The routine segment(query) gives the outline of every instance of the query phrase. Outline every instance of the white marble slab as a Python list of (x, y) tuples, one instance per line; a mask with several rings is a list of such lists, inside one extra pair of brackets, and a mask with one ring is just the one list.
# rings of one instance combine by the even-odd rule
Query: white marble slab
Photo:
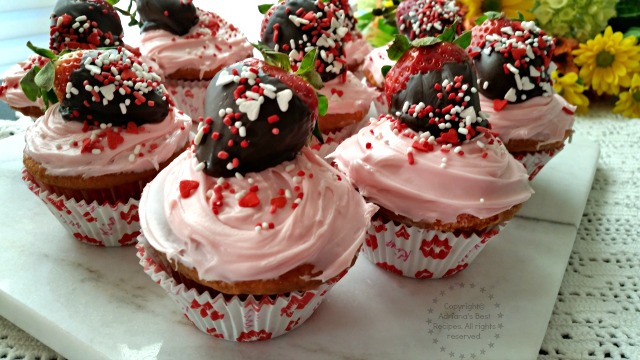
[[(14, 137), (0, 141), (0, 265), (0, 314), (70, 359), (190, 359), (283, 358), (329, 359), (344, 358), (388, 359), (396, 357), (442, 359), (463, 358), (490, 359), (536, 358), (545, 332), (576, 233), (576, 226), (516, 217), (494, 240), (468, 269), (450, 279), (431, 281), (421, 281), (399, 277), (383, 272), (361, 258), (347, 276), (333, 289), (315, 315), (300, 328), (282, 337), (263, 343), (239, 344), (215, 339), (198, 331), (180, 313), (174, 303), (141, 270), (133, 248), (107, 249), (84, 245), (72, 240), (57, 221), (20, 180), (22, 138)], [(568, 159), (557, 158), (557, 162), (582, 163), (572, 174), (573, 181), (587, 181), (596, 165), (593, 158)], [(478, 308), (471, 311), (453, 311), (456, 315), (472, 314), (473, 320), (442, 320), (439, 315), (451, 312), (445, 306), (466, 304)], [(434, 329), (434, 325), (463, 325), (468, 322), (473, 327), (485, 324), (494, 328), (483, 331)], [(480, 339), (451, 339), (452, 335), (478, 335)], [(543, 196), (551, 186), (542, 186), (536, 196)], [(572, 214), (582, 214), (582, 208), (571, 208)], [(485, 320), (475, 319), (475, 313), (490, 317)]]
[(598, 144), (577, 134), (573, 138), (571, 142), (544, 167), (531, 183), (536, 193), (522, 208), (518, 216), (544, 220), (573, 225), (578, 228), (595, 173), (596, 166), (587, 167), (587, 164), (596, 164), (601, 149)]

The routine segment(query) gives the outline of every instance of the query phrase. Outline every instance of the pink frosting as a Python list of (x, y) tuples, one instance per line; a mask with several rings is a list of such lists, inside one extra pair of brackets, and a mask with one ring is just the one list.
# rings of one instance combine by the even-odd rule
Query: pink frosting
[[(201, 279), (231, 282), (250, 280), (273, 279), (302, 264), (310, 263), (323, 273), (316, 278), (325, 282), (349, 267), (364, 238), (370, 219), (378, 207), (366, 203), (347, 181), (342, 181), (338, 173), (305, 147), (295, 159), (257, 173), (248, 173), (243, 177), (213, 178), (195, 168), (199, 162), (191, 150), (182, 154), (165, 169), (144, 189), (140, 206), (140, 220), (143, 233), (151, 246), (183, 264), (196, 269)], [(260, 202), (256, 207), (241, 207), (238, 199), (252, 192), (252, 187)], [(187, 197), (182, 196), (179, 187), (183, 180), (197, 181), (197, 188)], [(216, 198), (215, 191), (222, 191), (222, 205), (216, 215), (211, 209)], [(287, 201), (280, 207), (273, 206), (274, 198)]]
[(116, 129), (123, 140), (112, 150), (108, 145), (108, 141), (101, 137), (102, 150), (98, 152), (81, 152), (83, 140), (89, 138), (93, 132), (100, 133), (102, 129), (85, 131), (83, 123), (64, 120), (58, 110), (60, 104), (54, 104), (26, 131), (26, 145), (23, 152), (42, 165), (48, 174), (60, 176), (78, 176), (90, 177), (116, 173), (140, 172), (159, 167), (161, 163), (186, 146), (191, 119), (174, 107), (161, 123), (147, 124), (137, 128), (137, 134), (130, 131)]
[(323, 88), (318, 91), (328, 98), (329, 106), (326, 114), (345, 114), (363, 111), (368, 112), (372, 102), (378, 95), (376, 90), (362, 83), (351, 71), (347, 71), (345, 82), (341, 76), (325, 83)]
[(388, 46), (389, 45), (373, 49), (365, 58), (363, 65), (363, 71), (368, 71), (374, 78), (377, 84), (373, 84), (380, 88), (384, 88), (384, 78), (382, 74), (382, 67), (386, 65), (394, 66), (396, 62), (392, 60), (390, 60), (387, 53)]
[(35, 102), (28, 99), (25, 95), (20, 86), (20, 81), (24, 76), (35, 64), (42, 68), (48, 61), (48, 59), (35, 54), (29, 56), (26, 60), (12, 66), (0, 77), (3, 79), (3, 83), (0, 87), (0, 100), (4, 101), (10, 106), (14, 108), (18, 108), (35, 107), (44, 108), (43, 100), (39, 97)]
[(498, 133), (501, 139), (506, 142), (512, 139), (532, 139), (541, 141), (540, 145), (564, 140), (565, 131), (572, 128), (574, 121), (573, 113), (576, 107), (568, 103), (558, 93), (551, 96), (539, 96), (520, 103), (510, 103), (502, 110), (497, 113), (494, 109), (493, 100), (487, 98), (480, 94), (481, 110), (489, 115), (489, 121), (492, 126), (492, 130)]
[[(199, 69), (202, 75), (205, 71), (228, 65), (247, 58), (252, 52), (252, 47), (243, 34), (234, 26), (229, 24), (214, 13), (198, 9), (199, 22), (190, 29), (189, 33), (183, 36), (178, 36), (164, 30), (152, 30), (141, 34), (140, 47), (143, 61), (147, 62), (160, 76), (166, 76), (182, 68)], [(212, 22), (219, 23), (219, 28), (215, 34), (205, 25)]]
[(353, 40), (344, 43), (344, 49), (348, 64), (350, 66), (361, 64), (367, 55), (372, 49), (371, 45), (365, 40), (361, 34), (352, 33)]
[[(331, 156), (337, 165), (366, 198), (396, 213), (417, 221), (433, 221), (455, 222), (457, 215), (467, 213), (483, 219), (499, 213), (527, 200), (532, 193), (525, 170), (492, 135), (480, 136), (460, 146), (451, 148), (449, 152), (442, 152), (438, 144), (435, 151), (423, 152), (412, 149), (414, 140), (404, 134), (396, 135), (392, 129), (392, 122), (384, 115), (342, 143)], [(412, 130), (404, 130), (409, 135), (417, 135)], [(409, 164), (412, 156), (414, 164)]]

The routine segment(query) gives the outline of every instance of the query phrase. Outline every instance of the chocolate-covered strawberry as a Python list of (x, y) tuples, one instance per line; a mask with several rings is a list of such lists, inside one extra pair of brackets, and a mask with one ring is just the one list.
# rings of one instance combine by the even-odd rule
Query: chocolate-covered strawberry
[(477, 126), (488, 127), (488, 122), (484, 114), (480, 112), (479, 97), (475, 86), (476, 82), (470, 57), (463, 48), (453, 43), (431, 38), (427, 38), (423, 45), (414, 46), (405, 51), (396, 64), (386, 75), (385, 90), (390, 107), (389, 113), (398, 117), (400, 121), (413, 130), (423, 133), (423, 138), (433, 143), (457, 145), (478, 135)]
[(112, 49), (76, 51), (65, 55), (55, 61), (55, 70), (54, 89), (60, 102), (60, 112), (65, 120), (82, 122), (112, 124), (113, 126), (126, 125), (131, 122), (137, 125), (161, 122), (169, 113), (169, 102), (165, 88), (159, 83), (160, 77), (148, 69), (147, 65), (123, 48)]
[(452, 26), (456, 22), (455, 29), (457, 34), (462, 33), (462, 25), (455, 21), (462, 19), (462, 14), (455, 0), (411, 0), (400, 3), (396, 12), (396, 21), (399, 32), (405, 35), (411, 40), (432, 36), (436, 36), (442, 33), (446, 27)]
[(552, 54), (555, 47), (553, 38), (547, 35), (531, 21), (512, 21), (501, 17), (487, 20), (473, 29), (473, 41), (469, 51), (473, 59), (478, 79), (478, 87), (481, 94), (490, 99), (494, 99), (494, 107), (497, 112), (509, 103), (519, 103), (538, 96), (549, 96), (553, 95), (551, 72), (556, 68), (551, 59)]
[(317, 110), (318, 102), (314, 89), (301, 78), (256, 59), (247, 59), (222, 70), (213, 78), (207, 90), (205, 101), (205, 117), (199, 125), (194, 141), (196, 148), (196, 156), (204, 172), (215, 177), (230, 177), (238, 173), (257, 172), (294, 158), (308, 140), (318, 116)]
[(50, 17), (51, 21), (50, 30), (50, 41), (49, 48), (57, 54), (66, 49), (95, 49), (99, 47), (114, 47), (122, 45), (123, 29), (119, 16), (112, 6), (104, 0), (58, 0)]
[(193, 25), (198, 22), (197, 10), (192, 1), (176, 0), (136, 0), (137, 10), (140, 15), (141, 21), (141, 32), (159, 29), (167, 31), (180, 36), (187, 34)]
[(303, 58), (311, 49), (318, 48), (318, 53), (315, 69), (321, 76), (324, 83), (346, 72), (346, 61), (343, 46), (344, 37), (350, 32), (344, 23), (344, 11), (329, 3), (319, 0), (289, 0), (278, 3), (267, 13), (266, 24), (263, 23), (263, 30), (261, 36), (262, 42), (270, 48), (288, 55), (293, 69), (297, 69)]

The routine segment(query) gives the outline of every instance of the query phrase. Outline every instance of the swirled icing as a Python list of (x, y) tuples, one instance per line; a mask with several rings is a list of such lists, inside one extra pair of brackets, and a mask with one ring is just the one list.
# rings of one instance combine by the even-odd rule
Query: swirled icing
[(323, 88), (318, 91), (328, 98), (328, 105), (327, 114), (348, 114), (363, 111), (367, 113), (372, 102), (378, 96), (378, 92), (374, 89), (361, 82), (351, 71), (347, 71), (345, 81), (343, 81), (341, 76), (325, 83)]
[(179, 69), (199, 69), (201, 76), (206, 71), (237, 62), (251, 54), (252, 48), (238, 28), (226, 22), (214, 13), (198, 9), (199, 20), (185, 36), (179, 36), (164, 30), (152, 30), (144, 32), (141, 36), (140, 45), (141, 58), (151, 66), (158, 73), (162, 76), (167, 76)]
[[(372, 215), (378, 207), (366, 203), (347, 181), (341, 180), (340, 175), (309, 149), (305, 147), (294, 160), (242, 177), (220, 178), (211, 177), (197, 169), (198, 160), (190, 150), (182, 154), (166, 168), (146, 187), (141, 199), (140, 216), (142, 230), (149, 244), (172, 259), (196, 269), (201, 279), (229, 282), (275, 278), (302, 264), (312, 264), (322, 272), (317, 278), (325, 282), (350, 266), (353, 257), (360, 246)], [(186, 197), (178, 190), (182, 181), (196, 182), (196, 189)], [(251, 207), (241, 206), (242, 198), (253, 192), (259, 200), (259, 205)], [(213, 202), (221, 200), (217, 213), (212, 212)]]
[[(54, 104), (26, 131), (26, 144), (24, 153), (36, 161), (47, 170), (47, 174), (59, 176), (76, 176), (91, 177), (116, 173), (142, 172), (153, 168), (158, 169), (161, 163), (186, 146), (189, 134), (190, 118), (173, 107), (167, 117), (161, 122), (128, 129), (124, 128), (113, 128), (112, 132), (117, 132), (122, 141), (116, 141), (117, 145), (113, 149), (109, 145), (107, 130), (108, 126), (87, 129), (86, 125), (80, 122), (64, 120), (58, 110), (60, 104)], [(100, 146), (92, 146), (97, 152), (82, 146), (85, 139), (91, 139), (92, 133), (95, 133), (94, 137), (99, 139)]]
[(506, 142), (512, 139), (533, 139), (541, 142), (541, 144), (563, 141), (565, 135), (565, 131), (572, 128), (574, 121), (573, 113), (576, 107), (568, 103), (558, 93), (551, 96), (538, 96), (521, 103), (510, 103), (500, 111), (495, 111), (493, 100), (487, 98), (480, 94), (480, 102), (482, 110), (489, 115), (489, 120), (492, 126), (492, 130), (498, 133), (501, 139)]
[(492, 135), (479, 136), (458, 147), (449, 148), (447, 152), (440, 151), (440, 144), (433, 151), (419, 151), (413, 148), (414, 139), (404, 134), (415, 134), (410, 128), (401, 134), (394, 133), (392, 120), (387, 116), (382, 116), (339, 145), (335, 152), (329, 156), (366, 198), (396, 213), (417, 221), (436, 222), (455, 222), (457, 215), (465, 213), (481, 218), (486, 218), (499, 213), (527, 200), (532, 194), (524, 168), (507, 151)]

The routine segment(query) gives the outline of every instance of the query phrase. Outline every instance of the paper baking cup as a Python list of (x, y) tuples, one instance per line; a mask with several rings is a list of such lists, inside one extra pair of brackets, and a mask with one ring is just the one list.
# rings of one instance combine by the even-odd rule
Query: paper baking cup
[(206, 90), (211, 80), (192, 81), (172, 80), (166, 80), (164, 84), (167, 90), (171, 95), (176, 107), (188, 115), (195, 122), (200, 116), (204, 117), (204, 107)]
[(187, 318), (201, 331), (217, 338), (240, 342), (267, 340), (287, 333), (298, 327), (308, 319), (320, 304), (325, 295), (346, 272), (346, 271), (325, 283), (315, 290), (291, 293), (273, 296), (263, 296), (255, 297), (250, 295), (242, 299), (238, 296), (219, 294), (213, 298), (209, 292), (199, 292), (180, 283), (166, 271), (167, 267), (163, 267), (160, 262), (151, 255), (152, 251), (141, 234), (139, 241), (137, 254), (146, 274), (164, 289), (179, 307)]
[(523, 164), (529, 176), (530, 181), (534, 179), (535, 177), (541, 170), (551, 159), (555, 155), (563, 149), (553, 149), (555, 150), (533, 152), (523, 153), (519, 153), (513, 154), (514, 158)]
[(30, 190), (43, 201), (50, 211), (76, 240), (87, 244), (105, 247), (114, 247), (134, 245), (137, 237), (140, 233), (140, 226), (138, 214), (138, 200), (131, 199), (126, 203), (109, 204), (99, 205), (96, 201), (88, 204), (84, 201), (78, 201), (54, 194), (44, 190), (23, 170), (22, 177)]
[(435, 279), (451, 276), (463, 270), (475, 259), (489, 239), (498, 233), (501, 225), (492, 227), (481, 232), (460, 234), (440, 232), (402, 224), (395, 225), (393, 221), (385, 222), (379, 219), (374, 219), (368, 231), (362, 250), (366, 258), (384, 270), (403, 276), (422, 279), (427, 278)]

